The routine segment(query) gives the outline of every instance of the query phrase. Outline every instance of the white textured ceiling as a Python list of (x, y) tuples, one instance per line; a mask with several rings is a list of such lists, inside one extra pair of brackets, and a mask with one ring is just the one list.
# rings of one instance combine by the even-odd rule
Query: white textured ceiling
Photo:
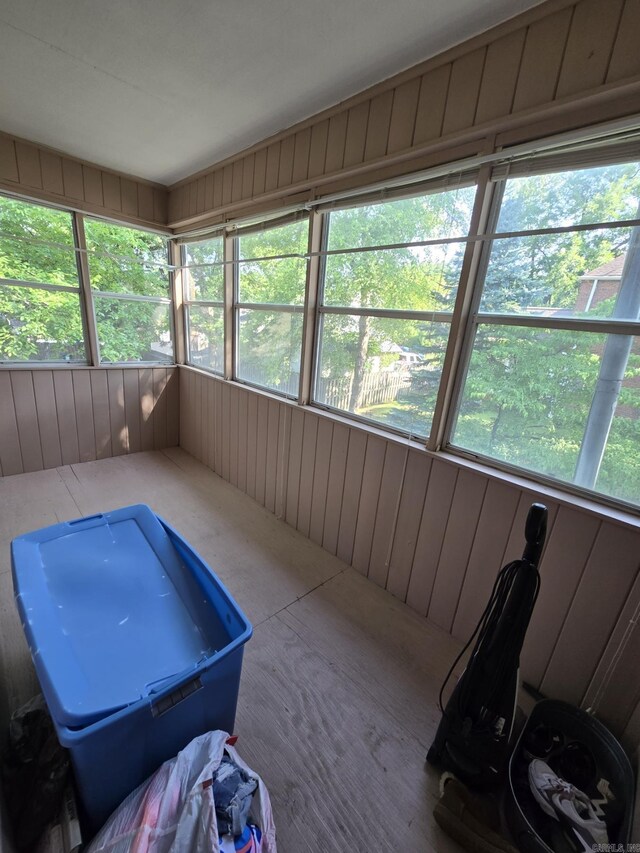
[(168, 184), (215, 162), (519, 12), (540, 0), (235, 0), (30, 0), (0, 0), (0, 129), (108, 167)]

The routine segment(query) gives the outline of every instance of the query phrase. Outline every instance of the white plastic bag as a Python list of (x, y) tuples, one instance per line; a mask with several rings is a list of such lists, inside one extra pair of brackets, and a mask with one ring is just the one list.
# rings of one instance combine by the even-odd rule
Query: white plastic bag
[(233, 747), (227, 744), (228, 734), (221, 731), (214, 731), (196, 738), (174, 758), (166, 762), (146, 781), (128, 796), (114, 812), (92, 842), (86, 853), (105, 851), (109, 853), (198, 853), (220, 853), (212, 785), (210, 781), (215, 773), (225, 752), (258, 783), (249, 815), (250, 822), (257, 824), (262, 832), (262, 853), (276, 853), (275, 827), (268, 792), (260, 777), (249, 768)]

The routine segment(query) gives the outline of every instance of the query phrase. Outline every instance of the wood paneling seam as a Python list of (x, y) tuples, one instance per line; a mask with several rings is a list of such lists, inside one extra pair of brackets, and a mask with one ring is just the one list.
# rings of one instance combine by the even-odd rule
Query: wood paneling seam
[[(346, 472), (350, 446), (351, 446), (351, 439), (353, 430), (349, 427), (347, 427), (348, 430), (347, 445), (345, 456), (345, 475), (343, 478), (340, 499), (340, 509), (338, 517), (338, 522), (336, 536), (336, 550), (340, 539), (340, 533), (342, 522), (342, 510), (344, 503), (344, 494), (347, 480), (346, 476)], [(359, 497), (358, 502), (359, 504)]]
[(75, 425), (76, 439), (78, 450), (78, 462), (80, 459), (80, 439), (78, 427), (78, 418), (77, 413), (76, 402), (74, 378), (74, 374), (71, 372), (71, 392), (73, 399), (73, 420)]
[(15, 393), (13, 379), (13, 374), (10, 374), (10, 382), (12, 394), (13, 408), (18, 439), (18, 445), (20, 452), (22, 472), (26, 472), (23, 449), (22, 450), (21, 431), (18, 422), (17, 408), (16, 406)]
[(369, 129), (369, 124), (371, 112), (371, 99), (370, 99), (364, 103), (366, 103), (366, 122), (364, 128), (364, 134), (362, 146), (362, 154), (360, 162), (364, 162), (364, 152), (366, 148), (366, 140), (368, 135)]
[[(53, 373), (52, 369), (49, 373), (51, 381), (51, 388), (56, 409), (57, 440), (60, 457), (60, 462), (62, 465), (62, 449), (58, 419), (58, 412), (53, 379)], [(32, 382), (34, 386), (34, 394), (36, 409), (36, 414), (38, 426), (38, 431), (40, 438), (44, 465), (44, 448), (42, 444), (42, 431), (40, 425), (41, 416), (40, 413), (40, 408), (37, 394), (35, 391), (35, 386), (34, 375), (32, 372)]]
[(420, 76), (418, 80), (418, 87), (416, 99), (416, 105), (413, 117), (410, 139), (409, 148), (413, 148), (413, 142), (415, 135), (418, 117), (418, 109), (420, 101), (420, 98), (424, 77)]
[(398, 491), (393, 521), (391, 526), (388, 549), (385, 561), (385, 566), (386, 572), (384, 585), (384, 589), (388, 589), (390, 565), (393, 549), (397, 532), (399, 514), (405, 483), (408, 460), (411, 449), (408, 443), (406, 447), (402, 471)]
[(450, 627), (447, 632), (452, 634), (459, 607), (462, 594), (467, 576), (469, 565), (471, 558), (478, 531), (479, 524), (483, 509), (490, 480), (487, 479), (484, 487), (482, 500), (480, 504), (469, 551), (466, 565), (463, 572), (457, 597), (456, 604), (454, 609)]
[[(281, 453), (280, 477), (279, 486), (279, 497), (276, 493), (276, 509), (280, 510), (275, 514), (279, 520), (283, 520), (286, 515), (286, 486), (288, 479), (288, 455), (287, 451), (288, 445), (288, 438), (290, 434), (290, 424), (291, 414), (286, 406), (283, 409), (283, 422)], [(278, 492), (278, 478), (276, 475), (276, 492)], [(289, 422), (289, 430), (287, 427)]]
[[(510, 526), (506, 537), (504, 546), (502, 550), (502, 554), (498, 571), (506, 564), (505, 558), (510, 539), (513, 532), (515, 522), (517, 515), (519, 503), (524, 496), (522, 490), (519, 490), (519, 494), (518, 499), (513, 502), (513, 513)], [(544, 545), (546, 547), (549, 536), (546, 537)], [(541, 563), (542, 555), (539, 562)]]
[(572, 594), (571, 599), (565, 611), (563, 619), (558, 631), (552, 650), (537, 687), (539, 687), (543, 684), (554, 656), (567, 619), (572, 609), (576, 597), (581, 585), (584, 573), (588, 565), (603, 527), (603, 521), (600, 520), (593, 540)]
[(421, 506), (421, 510), (418, 517), (418, 523), (415, 538), (413, 545), (411, 557), (409, 561), (409, 573), (405, 593), (403, 600), (405, 604), (408, 598), (411, 580), (415, 566), (416, 553), (420, 532), (426, 509), (426, 504), (429, 486), (434, 466), (433, 461), (435, 460), (431, 459), (426, 481), (424, 495)]
[(11, 390), (12, 400), (13, 405), (12, 407), (13, 415), (16, 426), (16, 432), (18, 439), (18, 447), (20, 455), (21, 467), (22, 472), (25, 472), (24, 456), (22, 450), (22, 444), (20, 441), (20, 430), (19, 430), (13, 383), (11, 373), (9, 376), (9, 382)]
[(253, 489), (253, 498), (256, 499), (256, 489), (257, 469), (258, 447), (258, 436), (259, 414), (259, 398), (255, 396), (256, 403), (255, 410), (255, 437), (254, 446), (255, 454), (254, 458), (253, 475), (254, 488)]
[[(606, 655), (608, 646), (617, 627), (626, 605), (626, 598), (632, 590), (638, 574), (636, 571), (636, 575), (630, 582), (625, 598), (621, 601), (616, 617), (612, 621), (610, 629), (605, 640), (602, 645), (602, 650), (598, 659), (594, 662), (591, 674), (585, 685), (584, 691), (581, 696), (579, 707), (583, 707), (603, 657)], [(612, 671), (608, 673), (606, 669), (604, 675), (607, 680), (604, 686), (603, 695), (606, 695), (606, 689), (610, 681), (617, 664), (614, 653), (612, 660), (613, 664)]]
[[(359, 513), (362, 496), (362, 490), (364, 478), (364, 466), (366, 458), (366, 450), (368, 445), (369, 435), (365, 436), (363, 459), (363, 466), (362, 475), (360, 479), (358, 490), (358, 497), (355, 508), (355, 517), (353, 527), (353, 534), (351, 538), (350, 550), (351, 554), (349, 564), (352, 565), (353, 561), (353, 554), (355, 547)], [(339, 527), (339, 535), (341, 530), (342, 515)], [(349, 448), (351, 441), (351, 433), (350, 435)], [(345, 478), (345, 487), (346, 485), (346, 476)], [(343, 497), (344, 495), (344, 486), (343, 488)], [(347, 456), (347, 463), (348, 461), (348, 454)]]
[[(112, 446), (112, 440), (113, 433), (112, 429), (111, 412), (109, 403), (108, 390), (108, 381), (107, 374), (105, 371), (104, 375), (106, 388), (107, 388), (107, 409), (108, 431), (110, 438), (109, 440)], [(154, 411), (155, 409), (155, 388), (154, 390)], [(92, 399), (93, 397), (93, 384), (92, 387)], [(111, 452), (110, 456), (114, 454)]]
[(530, 26), (525, 27), (525, 34), (522, 43), (516, 76), (512, 94), (509, 106), (509, 115), (513, 114), (518, 87), (525, 53), (526, 42), (530, 31)]
[[(307, 147), (306, 157), (306, 161), (304, 169), (305, 179), (308, 179), (309, 175), (309, 171), (311, 151), (311, 128), (309, 128), (309, 141)], [(345, 134), (345, 145), (346, 143), (346, 132)], [(343, 161), (344, 159), (344, 153), (343, 155)]]
[[(452, 494), (447, 513), (447, 519), (443, 529), (443, 534), (440, 540), (436, 563), (436, 567), (431, 584), (430, 592), (426, 603), (425, 618), (428, 614), (432, 600), (435, 586), (439, 572), (446, 533), (450, 522), (453, 497), (457, 488), (460, 473), (463, 469), (459, 468), (456, 472), (455, 478), (452, 491)], [(426, 505), (426, 496), (425, 497), (425, 507)]]
[[(305, 412), (305, 425), (308, 418), (314, 418), (316, 422), (315, 427), (315, 434), (311, 456), (312, 462), (312, 469), (310, 475), (309, 490), (310, 494), (309, 501), (309, 528), (311, 523), (311, 514), (313, 495), (313, 487), (315, 478), (317, 445), (318, 437), (318, 420), (316, 416), (312, 415), (308, 412)], [(303, 431), (303, 440), (302, 447), (304, 452), (304, 428)], [(303, 465), (301, 459), (301, 479)]]
[(555, 102), (557, 98), (557, 94), (562, 72), (563, 66), (572, 29), (576, 13), (577, 3), (575, 3), (571, 9), (571, 15), (565, 38), (564, 46), (558, 67), (556, 81), (553, 92), (552, 102)]
[(448, 70), (446, 90), (443, 106), (438, 137), (439, 140), (444, 134), (444, 125), (447, 107), (451, 90), (451, 84), (453, 73), (453, 62), (448, 64)]
[[(344, 139), (342, 149), (341, 165), (339, 166), (337, 170), (327, 170), (327, 164), (328, 158), (333, 155), (330, 149), (329, 144), (331, 132), (331, 119), (329, 122), (327, 133), (327, 140), (325, 152), (323, 171), (322, 175), (330, 174), (334, 173), (338, 174), (342, 169), (344, 165), (344, 159), (346, 147), (346, 143), (348, 124), (348, 113), (346, 116)], [(333, 118), (340, 116), (343, 112), (338, 112)]]
[[(384, 157), (388, 156), (389, 152), (389, 146), (391, 135), (391, 126), (393, 114), (393, 110), (397, 95), (397, 86), (391, 90), (391, 102), (389, 108), (389, 120), (387, 125), (386, 138), (384, 150)], [(416, 109), (417, 112), (417, 106)]]
[(331, 440), (329, 449), (329, 453), (327, 465), (327, 472), (326, 485), (324, 491), (324, 499), (323, 501), (324, 507), (322, 523), (322, 532), (320, 537), (320, 543), (321, 547), (324, 540), (324, 537), (326, 524), (326, 520), (328, 499), (328, 490), (330, 474), (330, 465), (332, 456), (335, 431), (335, 422), (331, 422)]
[[(484, 50), (481, 73), (480, 72), (475, 105), (472, 118), (470, 125), (471, 127), (475, 126), (477, 114), (479, 106), (482, 89), (482, 83), (487, 63), (488, 53), (489, 53), (488, 49), (489, 45), (487, 45)], [(446, 113), (446, 106), (445, 108), (445, 115)]]
[(616, 44), (620, 29), (627, 0), (623, 0), (620, 6), (619, 16), (614, 36), (611, 45), (608, 58), (607, 60), (603, 83), (606, 83)]
[[(60, 423), (60, 411), (58, 403), (55, 379), (53, 369), (51, 373), (53, 390), (54, 402), (56, 409), (56, 420), (58, 428), (58, 438), (59, 442), (60, 452), (61, 465), (65, 464), (64, 463), (64, 458), (62, 448), (62, 438), (61, 434), (62, 430)], [(75, 416), (74, 418), (74, 424), (75, 422)]]
[[(382, 492), (382, 485), (384, 473), (384, 469), (389, 442), (385, 441), (384, 455), (381, 461), (380, 470), (381, 473), (375, 509), (372, 514), (373, 522), (373, 533), (375, 533), (375, 522), (377, 517), (381, 494)], [(371, 560), (371, 554), (373, 543), (373, 535), (372, 535), (368, 550), (368, 555), (366, 563), (366, 576), (369, 576)], [(357, 536), (358, 525), (356, 522), (356, 529), (354, 539), (354, 543)], [(367, 447), (368, 443), (369, 439), (367, 439)], [(365, 454), (365, 462), (366, 460), (366, 452)], [(362, 492), (362, 485), (361, 487), (361, 494)]]

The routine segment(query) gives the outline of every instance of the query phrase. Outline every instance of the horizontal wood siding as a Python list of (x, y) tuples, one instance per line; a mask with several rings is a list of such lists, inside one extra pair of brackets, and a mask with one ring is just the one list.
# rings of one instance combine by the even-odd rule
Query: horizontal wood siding
[[(636, 664), (640, 630), (624, 645), (628, 626), (640, 606), (640, 530), (540, 496), (533, 491), (471, 469), (455, 460), (423, 451), (292, 405), (188, 368), (181, 368), (181, 447), (299, 530), (460, 640), (470, 636), (489, 596), (497, 571), (508, 561), (520, 556), (524, 543), (524, 522), (531, 503), (540, 499), (549, 507), (549, 532), (541, 566), (542, 586), (522, 656), (522, 676), (546, 694), (586, 706), (596, 703), (598, 713), (618, 735), (637, 730), (634, 714), (640, 698), (640, 675)], [(621, 660), (612, 678), (605, 678), (610, 661)]]
[(76, 369), (3, 369), (0, 373), (0, 475), (5, 476), (147, 450), (175, 446), (179, 444), (179, 372), (175, 367), (133, 368), (113, 368)]
[[(349, 186), (366, 185), (381, 165), (392, 164), (396, 175), (419, 169), (426, 153), (470, 139), (477, 139), (477, 152), (488, 150), (496, 133), (515, 127), (525, 127), (531, 140), (541, 133), (541, 116), (555, 116), (554, 133), (611, 118), (611, 102), (622, 85), (636, 93), (640, 87), (640, 54), (633, 39), (640, 17), (638, 0), (550, 0), (374, 87), (170, 188), (169, 199), (169, 223), (176, 227), (198, 218), (249, 211), (269, 201), (281, 204), (301, 193), (312, 199), (335, 189), (335, 179), (349, 176)], [(228, 179), (229, 191), (203, 209), (196, 188), (205, 179), (222, 184)], [(631, 110), (620, 89), (619, 115), (628, 115)], [(231, 174), (243, 175), (234, 185), (231, 193)]]
[[(0, 188), (38, 200), (60, 204), (89, 213), (126, 220), (134, 224), (166, 226), (168, 210), (168, 190), (163, 186), (116, 173), (78, 160), (0, 132)], [(198, 209), (200, 213), (206, 208), (203, 202)]]

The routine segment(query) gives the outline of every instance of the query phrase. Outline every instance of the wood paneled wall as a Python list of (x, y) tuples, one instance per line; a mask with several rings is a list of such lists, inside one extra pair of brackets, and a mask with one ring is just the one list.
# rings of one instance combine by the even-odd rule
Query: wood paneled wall
[(0, 370), (0, 474), (4, 476), (34, 471), (130, 453), (176, 446), (179, 441), (179, 372), (175, 367), (114, 368), (6, 369)]
[(115, 218), (142, 225), (167, 226), (167, 190), (160, 185), (107, 170), (0, 132), (0, 188), (32, 198), (60, 204), (89, 213)]
[(601, 718), (630, 743), (640, 743), (640, 629), (633, 632), (602, 695), (597, 692), (640, 603), (640, 528), (545, 495), (505, 477), (482, 473), (475, 467), (446, 456), (433, 454), (257, 392), (189, 368), (180, 368), (181, 447), (295, 528), (462, 641), (469, 637), (485, 606), (498, 570), (508, 561), (522, 555), (525, 517), (532, 502), (541, 499), (549, 508), (549, 533), (541, 568), (542, 586), (527, 638), (522, 663), (523, 677), (546, 694), (588, 707), (596, 702)]
[(638, 112), (640, 85), (640, 56), (633, 39), (640, 25), (640, 0), (550, 0), (505, 23), (214, 166), (172, 186), (169, 198), (169, 224), (178, 227), (201, 221), (219, 221), (252, 209), (310, 199), (335, 190), (360, 185), (482, 152), (495, 147)]

